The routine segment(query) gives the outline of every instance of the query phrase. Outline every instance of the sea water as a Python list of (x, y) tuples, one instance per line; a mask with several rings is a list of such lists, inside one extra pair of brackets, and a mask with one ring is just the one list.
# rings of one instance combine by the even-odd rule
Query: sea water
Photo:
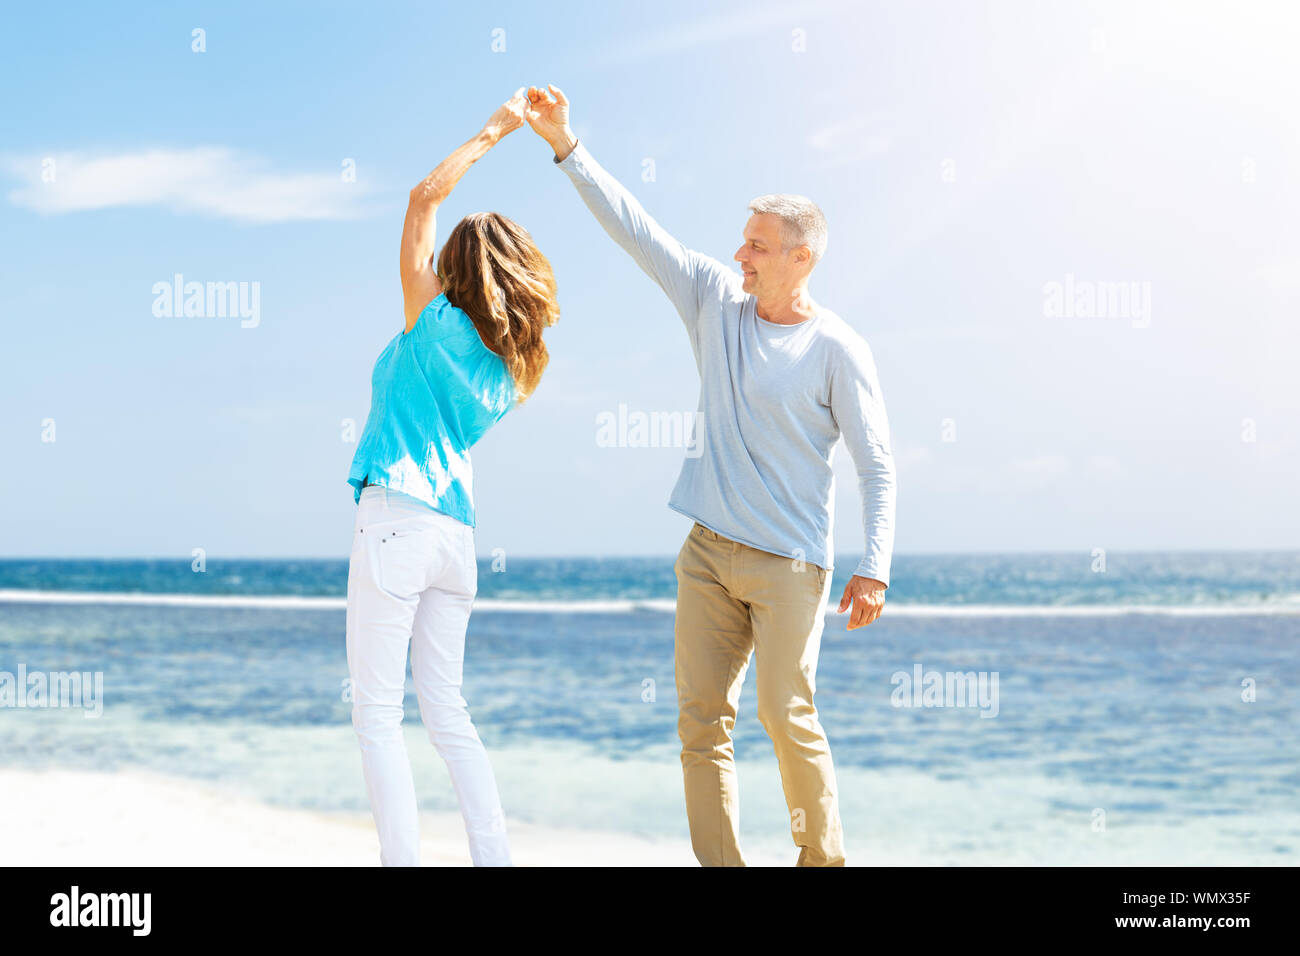
[[(1300, 553), (1111, 554), (1102, 573), (1088, 555), (899, 556), (885, 613), (875, 625), (850, 632), (834, 609), (847, 572), (837, 572), (818, 667), (816, 705), (832, 746), (851, 863), (1272, 863), (1300, 862)], [(342, 561), (210, 561), (198, 574), (184, 561), (0, 560), (0, 671), (100, 673), (102, 715), (90, 720), (75, 708), (0, 708), (0, 766), (166, 772), (294, 808), (365, 811), (366, 801), (348, 703), (343, 610), (347, 563)], [(479, 599), (467, 639), (464, 695), (494, 763), (508, 816), (537, 823), (685, 839), (673, 673), (672, 558), (512, 559), (503, 573), (481, 562)], [(751, 671), (735, 730), (745, 845), (793, 855), (788, 819), (770, 743), (755, 716)], [(422, 807), (456, 809), (447, 775), (421, 730), (415, 699), (409, 694), (405, 721)], [(967, 675), (996, 677), (996, 712), (945, 692)], [(910, 686), (938, 679), (928, 699)]]

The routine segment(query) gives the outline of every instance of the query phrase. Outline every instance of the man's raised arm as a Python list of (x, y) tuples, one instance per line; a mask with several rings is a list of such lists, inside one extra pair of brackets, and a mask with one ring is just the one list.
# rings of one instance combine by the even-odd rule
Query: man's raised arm
[(568, 124), (568, 100), (557, 86), (549, 86), (547, 92), (534, 87), (528, 90), (530, 107), (526, 115), (529, 125), (552, 146), (558, 164), (571, 179), (585, 203), (606, 231), (666, 293), (688, 327), (693, 326), (708, 287), (721, 288), (731, 271), (716, 261), (686, 248), (663, 229), (619, 182), (602, 168), (577, 140)]

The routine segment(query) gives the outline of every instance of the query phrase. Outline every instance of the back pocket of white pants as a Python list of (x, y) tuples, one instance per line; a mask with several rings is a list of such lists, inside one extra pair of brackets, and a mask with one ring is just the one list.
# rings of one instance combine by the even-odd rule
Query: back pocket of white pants
[(372, 531), (378, 534), (380, 539), (378, 545), (379, 583), (384, 590), (394, 595), (404, 597), (420, 593), (429, 586), (436, 553), (437, 537), (432, 528), (402, 528), (380, 531), (372, 526)]

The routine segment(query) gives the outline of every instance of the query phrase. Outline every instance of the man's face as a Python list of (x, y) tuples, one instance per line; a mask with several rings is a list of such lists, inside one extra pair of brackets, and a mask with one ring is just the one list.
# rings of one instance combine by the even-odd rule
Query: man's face
[(785, 292), (794, 287), (804, 271), (809, 255), (804, 246), (786, 252), (782, 250), (780, 217), (769, 213), (754, 213), (743, 229), (744, 242), (733, 257), (739, 263), (743, 276), (743, 291), (760, 297), (765, 294)]

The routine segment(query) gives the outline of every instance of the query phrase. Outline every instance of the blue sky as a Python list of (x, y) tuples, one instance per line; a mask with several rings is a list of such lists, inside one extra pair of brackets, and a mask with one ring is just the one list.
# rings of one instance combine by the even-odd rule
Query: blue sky
[[(752, 196), (777, 190), (810, 194), (827, 212), (831, 237), (811, 292), (868, 338), (877, 359), (900, 467), (899, 552), (1294, 547), (1300, 538), (1297, 356), (1300, 246), (1299, 14), (1285, 4), (938, 3), (532, 4), (135, 4), (127, 11), (90, 4), (14, 8), (1, 41), (0, 140), (0, 429), (1, 555), (299, 555), (342, 556), (352, 527), (343, 419), (365, 420), (372, 359), (402, 323), (396, 256), (407, 192), (520, 84), (555, 82), (570, 95), (576, 131), (595, 155), (684, 243), (730, 262)], [(540, 140), (522, 129), (471, 170), (439, 214), (442, 236), (466, 212), (493, 208), (527, 225), (557, 270), (563, 316), (549, 337), (553, 362), (537, 395), (474, 448), (480, 550), (522, 554), (672, 554), (687, 524), (666, 507), (681, 450), (598, 447), (595, 424), (601, 412), (694, 410), (699, 385), (683, 328), (666, 300), (596, 225)], [(180, 273), (189, 281), (259, 283), (260, 320), (155, 316), (153, 286)], [(1051, 315), (1049, 288), (1110, 285), (1150, 296), (1144, 314)], [(837, 552), (861, 547), (858, 496), (843, 448), (837, 460)], [(203, 29), (206, 52), (191, 51), (193, 29)]]

